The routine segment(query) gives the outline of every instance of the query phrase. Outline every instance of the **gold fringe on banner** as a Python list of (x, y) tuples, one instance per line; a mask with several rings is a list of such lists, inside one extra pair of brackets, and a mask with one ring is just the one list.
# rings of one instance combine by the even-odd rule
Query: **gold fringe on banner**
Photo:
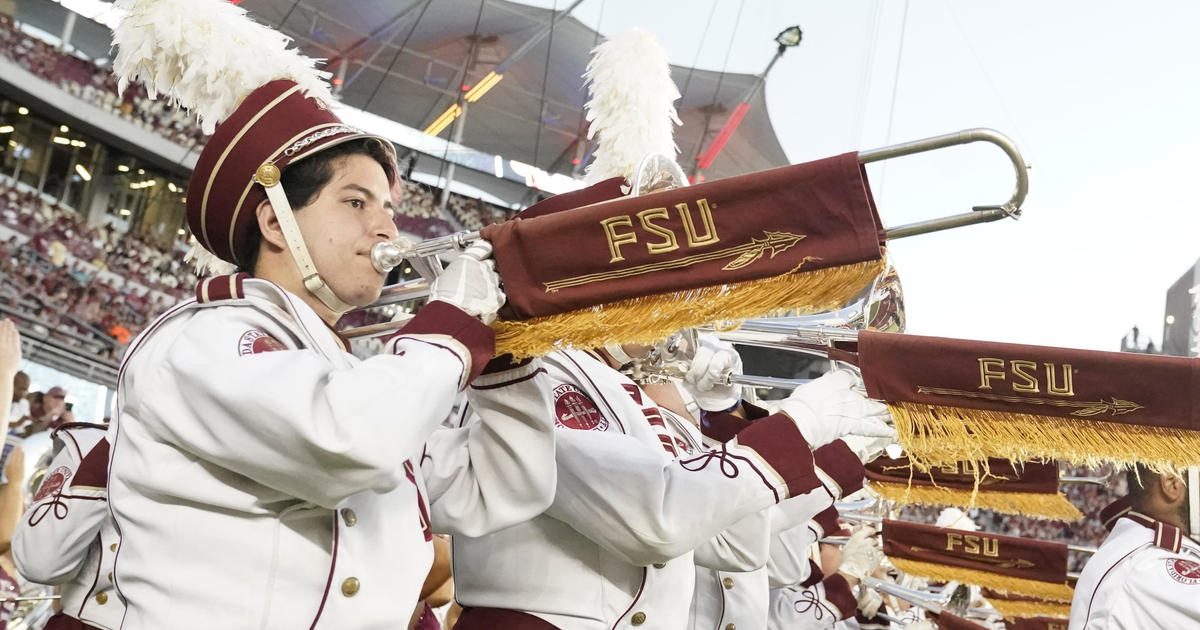
[(492, 325), (496, 333), (496, 354), (510, 353), (519, 358), (542, 355), (554, 349), (566, 347), (593, 348), (612, 343), (656, 343), (681, 329), (725, 321), (733, 321), (793, 312), (822, 312), (842, 307), (885, 270), (886, 260), (874, 260), (865, 262), (810, 271), (798, 271), (775, 277), (628, 299), (564, 313), (518, 321), (497, 321)]
[(1082, 513), (1061, 493), (1053, 494), (993, 491), (980, 488), (978, 492), (937, 486), (914, 486), (868, 481), (870, 489), (884, 499), (903, 505), (914, 504), (940, 506), (954, 506), (966, 509), (978, 507), (1008, 514), (1035, 516), (1060, 521), (1077, 521), (1083, 518)]
[(1006, 619), (1039, 617), (1039, 616), (1065, 619), (1069, 617), (1070, 611), (1070, 604), (1045, 601), (1029, 601), (1009, 600), (985, 597), (988, 603), (1000, 614)]
[(989, 588), (999, 592), (1016, 594), (1069, 603), (1073, 595), (1073, 589), (1065, 583), (1058, 584), (1014, 577), (976, 570), (893, 557), (889, 557), (889, 561), (900, 571), (916, 576), (938, 581), (947, 582), (954, 581)]
[(921, 470), (968, 460), (978, 462), (980, 471), (986, 475), (986, 458), (993, 457), (1022, 461), (1056, 459), (1094, 468), (1106, 462), (1129, 468), (1139, 461), (1157, 472), (1170, 472), (1200, 464), (1200, 432), (1093, 420), (971, 409), (904, 402), (887, 404), (896, 423), (900, 443), (914, 465)]

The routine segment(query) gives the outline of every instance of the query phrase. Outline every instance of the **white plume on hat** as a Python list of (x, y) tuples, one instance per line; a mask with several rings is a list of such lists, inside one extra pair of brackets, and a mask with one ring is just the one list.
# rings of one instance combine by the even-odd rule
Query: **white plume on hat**
[(131, 80), (145, 84), (151, 98), (161, 94), (198, 116), (204, 132), (211, 135), (217, 124), (229, 116), (250, 92), (273, 80), (290, 79), (300, 85), (305, 94), (328, 106), (333, 100), (327, 81), (331, 73), (316, 70), (316, 60), (303, 56), (295, 49), (287, 49), (290, 38), (249, 18), (245, 10), (224, 0), (117, 0), (116, 7), (127, 12), (114, 30), (113, 43), (119, 49), (112, 65), (122, 93)]
[(583, 76), (587, 80), (590, 99), (585, 106), (589, 123), (588, 138), (598, 137), (594, 161), (587, 166), (585, 182), (591, 184), (620, 175), (632, 184), (633, 172), (646, 154), (660, 153), (674, 158), (678, 152), (674, 139), (674, 126), (681, 124), (673, 102), (682, 96), (671, 78), (668, 53), (650, 32), (635, 27), (631, 31), (615, 35), (595, 48)]
[(961, 509), (954, 507), (946, 507), (939, 515), (936, 521), (935, 526), (940, 527), (973, 532), (978, 530), (978, 525), (965, 513)]
[[(113, 69), (121, 93), (132, 82), (139, 82), (146, 86), (150, 99), (162, 94), (172, 103), (188, 110), (198, 117), (204, 133), (212, 135), (217, 124), (229, 117), (248, 94), (273, 80), (288, 79), (295, 81), (306, 95), (327, 106), (334, 101), (326, 81), (331, 74), (315, 69), (317, 61), (287, 47), (292, 40), (278, 31), (253, 21), (244, 9), (224, 0), (117, 0), (115, 7), (124, 13), (113, 34), (113, 43), (117, 48)], [(222, 275), (232, 273), (237, 268), (203, 248), (193, 237), (193, 245), (184, 260), (192, 263), (201, 275)]]

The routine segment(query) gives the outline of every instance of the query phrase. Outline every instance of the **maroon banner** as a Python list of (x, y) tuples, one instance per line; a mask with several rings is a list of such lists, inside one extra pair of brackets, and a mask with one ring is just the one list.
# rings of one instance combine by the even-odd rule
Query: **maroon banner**
[(883, 550), (887, 557), (988, 573), (1022, 579), (1057, 584), (1066, 584), (1068, 548), (1065, 544), (1047, 542), (980, 532), (972, 532), (894, 520), (885, 520), (882, 529)]
[(1006, 630), (1068, 630), (1069, 623), (1067, 619), (1047, 617), (1037, 617), (1033, 618), (1020, 618), (1012, 620), (1005, 620), (1005, 626)]
[(936, 487), (973, 492), (977, 482), (979, 491), (1030, 493), (1057, 495), (1058, 491), (1058, 465), (1056, 461), (1015, 464), (1007, 459), (989, 458), (985, 467), (974, 462), (958, 462), (950, 465), (933, 467), (927, 472), (922, 472), (914, 468), (907, 456), (895, 459), (882, 456), (865, 465), (867, 479), (874, 482), (927, 487)]
[(882, 259), (882, 229), (865, 175), (855, 152), (839, 156), (632, 198), (627, 197), (549, 213), (485, 228), (482, 235), (494, 245), (494, 256), (508, 296), (508, 318), (521, 319), (555, 314), (629, 298), (735, 283)]
[(869, 396), (892, 403), (903, 402), (1004, 412), (1125, 423), (1154, 427), (1200, 430), (1200, 408), (1194, 403), (1200, 389), (1200, 362), (1195, 359), (1112, 352), (1092, 351), (863, 331), (858, 337), (858, 359)]

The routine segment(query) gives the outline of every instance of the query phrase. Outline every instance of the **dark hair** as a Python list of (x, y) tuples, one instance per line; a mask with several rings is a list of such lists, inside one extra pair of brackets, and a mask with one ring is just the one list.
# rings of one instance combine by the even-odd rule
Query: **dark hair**
[[(390, 146), (378, 138), (366, 137), (348, 141), (331, 147), (284, 168), (281, 174), (280, 184), (293, 211), (298, 211), (309, 205), (332, 178), (334, 173), (334, 163), (352, 155), (364, 155), (375, 160), (383, 169), (390, 186), (396, 184), (397, 168), (394, 152)], [(238, 266), (239, 271), (252, 274), (257, 263), (262, 237), (258, 224), (255, 220), (250, 225), (244, 248), (235, 254), (238, 261), (242, 261)]]
[[(1126, 500), (1134, 510), (1143, 511), (1147, 506), (1147, 502), (1150, 498), (1155, 485), (1159, 483), (1161, 475), (1142, 463), (1138, 463), (1126, 472), (1126, 478), (1128, 489)], [(1178, 511), (1183, 523), (1187, 524), (1190, 516), (1190, 493), (1185, 490), (1183, 503), (1179, 507)]]

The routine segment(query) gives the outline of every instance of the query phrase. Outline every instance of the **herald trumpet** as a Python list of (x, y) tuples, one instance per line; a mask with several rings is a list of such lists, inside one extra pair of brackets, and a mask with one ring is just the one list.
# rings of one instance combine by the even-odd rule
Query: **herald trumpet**
[[(885, 229), (886, 239), (891, 240), (1009, 218), (1019, 219), (1028, 190), (1028, 167), (1014, 142), (1006, 136), (992, 129), (976, 128), (861, 152), (858, 156), (859, 162), (865, 164), (976, 142), (985, 142), (999, 147), (1011, 161), (1015, 180), (1014, 190), (1003, 203), (973, 206), (970, 211)], [(382, 300), (364, 308), (371, 308), (401, 301), (422, 297), (428, 294), (428, 282), (436, 278), (443, 268), (439, 256), (464, 249), (480, 237), (479, 231), (468, 231), (417, 242), (404, 239), (376, 244), (371, 253), (372, 263), (381, 273), (387, 272), (407, 259), (425, 282), (411, 281), (386, 287)], [(659, 190), (686, 185), (682, 172), (672, 160), (658, 156), (648, 156), (639, 168), (639, 174), (633, 185), (634, 194), (649, 194)], [(352, 337), (379, 334), (403, 326), (404, 320), (374, 325), (369, 329), (354, 328), (342, 332)]]

